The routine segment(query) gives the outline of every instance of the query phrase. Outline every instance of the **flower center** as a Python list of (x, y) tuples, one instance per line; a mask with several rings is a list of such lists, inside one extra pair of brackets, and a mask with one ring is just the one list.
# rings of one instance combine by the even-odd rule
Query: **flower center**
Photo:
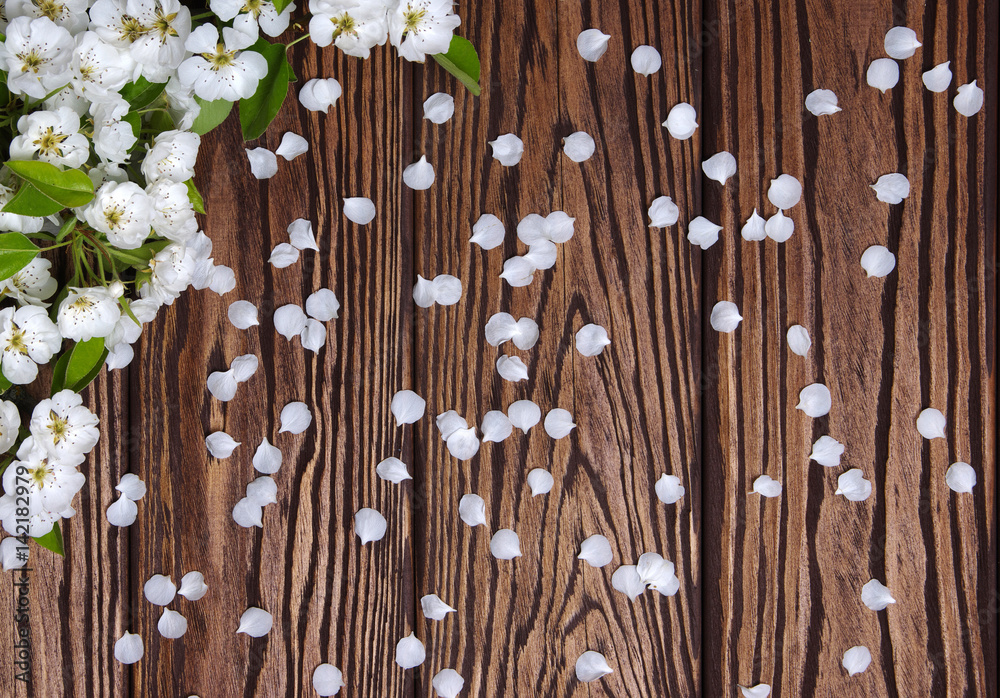
[(45, 485), (45, 480), (51, 472), (47, 459), (42, 461), (34, 468), (29, 470), (29, 476), (34, 482), (38, 489), (42, 489)]
[(86, 311), (92, 308), (95, 304), (88, 296), (79, 296), (70, 306), (76, 310)]
[(32, 49), (26, 53), (17, 54), (17, 57), (22, 61), (22, 72), (26, 72), (31, 71), (37, 73), (42, 66), (44, 65), (45, 61), (43, 57), (39, 55), (37, 49)]
[(40, 153), (55, 156), (62, 156), (61, 143), (69, 137), (69, 134), (55, 133), (53, 128), (49, 127), (41, 136), (41, 137), (32, 142), (37, 146)]
[(243, 6), (242, 10), (252, 14), (256, 19), (260, 15), (263, 9), (264, 1), (262, 0), (247, 0)]
[(156, 18), (153, 23), (153, 30), (158, 33), (163, 41), (168, 37), (177, 37), (178, 33), (171, 23), (176, 19), (177, 13), (163, 14), (162, 8), (158, 8), (156, 14)]
[(66, 433), (68, 429), (68, 422), (53, 411), (50, 410), (49, 421), (49, 429), (52, 435), (53, 441), (54, 444), (58, 444), (66, 438)]
[(214, 54), (202, 54), (209, 64), (211, 69), (217, 72), (224, 68), (231, 66), (234, 62), (234, 58), (236, 51), (226, 51), (224, 44), (218, 43)]
[(338, 17), (330, 18), (335, 28), (333, 38), (335, 40), (344, 34), (352, 35), (356, 35), (357, 31), (357, 22), (348, 12), (344, 12)]
[(41, 15), (46, 17), (54, 21), (63, 14), (65, 7), (63, 4), (57, 3), (50, 0), (43, 0), (40, 2), (35, 2), (36, 6)]
[(420, 25), (427, 13), (427, 12), (424, 8), (415, 9), (411, 6), (404, 14), (404, 24), (406, 32), (414, 32), (418, 30)]
[(25, 355), (27, 354), (27, 347), (24, 341), (24, 337), (25, 333), (23, 329), (17, 328), (15, 324), (14, 327), (7, 342), (7, 346), (5, 350), (19, 353)]
[(129, 15), (122, 14), (120, 22), (122, 23), (119, 29), (120, 38), (124, 41), (134, 42), (150, 30), (147, 27), (143, 26), (139, 20)]
[(109, 228), (113, 229), (118, 226), (124, 216), (124, 210), (115, 207), (105, 210), (105, 218)]

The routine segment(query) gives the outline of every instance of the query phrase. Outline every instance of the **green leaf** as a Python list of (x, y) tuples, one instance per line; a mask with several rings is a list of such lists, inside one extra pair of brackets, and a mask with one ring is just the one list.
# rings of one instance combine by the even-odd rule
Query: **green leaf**
[(0, 234), (0, 280), (8, 279), (22, 269), (37, 256), (39, 249), (34, 243), (21, 233), (10, 232)]
[(56, 521), (50, 533), (33, 539), (41, 546), (64, 557), (64, 543), (61, 531), (60, 522)]
[(88, 341), (75, 343), (70, 349), (66, 350), (55, 364), (53, 372), (52, 395), (66, 388), (79, 393), (90, 384), (101, 371), (108, 353), (105, 347), (104, 338), (94, 338)]
[(132, 110), (140, 110), (152, 103), (163, 91), (166, 85), (165, 83), (150, 83), (145, 77), (141, 77), (136, 81), (125, 85), (120, 91), (121, 96), (128, 102)]
[(202, 196), (195, 185), (193, 179), (186, 181), (186, 183), (188, 190), (188, 195), (194, 209), (197, 213), (204, 214), (206, 213), (203, 197)]
[(94, 198), (94, 184), (86, 174), (79, 170), (63, 170), (51, 164), (39, 161), (7, 161), (6, 166), (21, 178), (30, 183), (46, 196), (67, 208), (74, 208), (86, 205)]
[(194, 121), (190, 130), (200, 135), (204, 135), (211, 131), (225, 121), (232, 109), (233, 103), (226, 100), (205, 101), (195, 96), (195, 99), (201, 107), (199, 115)]
[(263, 55), (268, 64), (267, 75), (259, 81), (257, 90), (251, 97), (240, 100), (240, 119), (244, 140), (252, 140), (260, 137), (280, 110), (288, 91), (289, 83), (295, 80), (295, 76), (287, 59), (286, 48), (283, 44), (271, 43), (264, 39), (259, 39), (250, 49)]
[(434, 59), (443, 67), (462, 82), (474, 96), (478, 96), (482, 93), (479, 83), (481, 70), (479, 58), (475, 47), (467, 40), (459, 36), (454, 35), (447, 53), (433, 55)]
[(76, 216), (71, 216), (62, 226), (54, 239), (55, 243), (61, 242), (75, 227), (78, 222)]
[[(133, 134), (137, 140), (140, 138), (141, 130), (141, 122), (140, 115), (135, 112), (129, 112), (120, 119), (132, 127)], [(133, 147), (135, 147), (134, 143)]]
[(116, 261), (121, 263), (126, 267), (133, 267), (137, 269), (142, 269), (148, 267), (150, 260), (158, 253), (171, 243), (169, 240), (158, 240), (149, 242), (134, 250), (123, 250), (115, 248), (110, 248), (109, 251)]
[(27, 182), (23, 182), (19, 190), (1, 210), (6, 213), (11, 213), (25, 216), (40, 217), (51, 215), (63, 210), (65, 206), (48, 197), (31, 184)]
[(273, 7), (279, 14), (284, 11), (287, 6), (291, 4), (292, 0), (272, 0)]
[(12, 385), (11, 381), (9, 381), (3, 374), (1, 369), (0, 371), (0, 393), (7, 391)]
[(72, 346), (61, 354), (53, 367), (53, 374), (51, 390), (51, 394), (55, 394), (64, 389), (65, 385), (66, 370), (72, 351)]

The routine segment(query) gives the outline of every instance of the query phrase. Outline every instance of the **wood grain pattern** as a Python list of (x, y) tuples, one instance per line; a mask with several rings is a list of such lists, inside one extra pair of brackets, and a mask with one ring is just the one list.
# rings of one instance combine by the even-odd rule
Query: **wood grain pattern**
[[(933, 95), (921, 85), (921, 71), (950, 58), (956, 86), (989, 73), (984, 28), (995, 22), (995, 4), (913, 4), (866, 8), (800, 0), (775, 3), (719, 3), (708, 19), (719, 27), (719, 40), (706, 51), (706, 80), (719, 88), (705, 91), (704, 153), (728, 150), (739, 160), (739, 176), (724, 187), (705, 182), (705, 209), (726, 228), (722, 243), (704, 254), (705, 309), (721, 299), (736, 302), (745, 318), (737, 333), (724, 335), (705, 328), (706, 367), (718, 367), (706, 398), (704, 482), (706, 663), (706, 694), (721, 695), (737, 684), (770, 683), (776, 695), (985, 695), (995, 691), (995, 611), (988, 611), (996, 588), (992, 305), (995, 298), (994, 217), (984, 151), (994, 153), (995, 110), (968, 120), (953, 109), (950, 94)], [(765, 199), (769, 180), (785, 171), (804, 182), (803, 201), (790, 211), (796, 233), (786, 244), (745, 242), (738, 231), (755, 206), (767, 217), (775, 210)], [(883, 35), (898, 23), (915, 29), (925, 47), (901, 65), (900, 84), (884, 95), (864, 84), (868, 62), (884, 55)], [(795, 409), (800, 388), (816, 380), (829, 386), (834, 400), (831, 415), (814, 421)], [(909, 175), (911, 196), (897, 207), (878, 202), (867, 185), (895, 170)], [(838, 473), (859, 467), (875, 486), (870, 500), (856, 504), (834, 495)], [(897, 269), (884, 279), (866, 279), (858, 260), (872, 244), (887, 245), (898, 257)], [(826, 433), (847, 444), (842, 467), (827, 469), (807, 460), (813, 440)], [(956, 495), (944, 484), (945, 469), (957, 459), (973, 463), (980, 481), (973, 495)], [(918, 412), (933, 405), (949, 416), (948, 439), (927, 442), (914, 429)], [(873, 577), (888, 585), (898, 602), (877, 615), (860, 604), (861, 587)], [(819, 87), (836, 91), (844, 112), (817, 118), (802, 109), (805, 95)], [(859, 644), (871, 648), (874, 663), (865, 674), (849, 679), (839, 663), (844, 650)], [(814, 346), (805, 359), (789, 352), (784, 332), (796, 322), (809, 329)], [(784, 482), (782, 498), (768, 500), (746, 494), (761, 473)]]

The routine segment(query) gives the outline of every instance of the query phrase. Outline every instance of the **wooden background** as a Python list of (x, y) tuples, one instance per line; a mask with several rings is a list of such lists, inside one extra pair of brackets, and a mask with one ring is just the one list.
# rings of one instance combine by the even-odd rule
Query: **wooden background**
[[(10, 664), (0, 675), (3, 696), (312, 696), (311, 671), (323, 661), (343, 669), (348, 697), (432, 696), (431, 677), (443, 667), (459, 670), (468, 696), (730, 696), (739, 684), (770, 683), (775, 696), (996, 696), (997, 576), (995, 433), (997, 3), (858, 3), (817, 0), (460, 2), (457, 9), (483, 61), (484, 91), (477, 100), (435, 65), (409, 65), (383, 49), (364, 62), (300, 42), (292, 51), (299, 77), (338, 77), (345, 95), (326, 117), (288, 103), (260, 143), (274, 149), (286, 130), (306, 135), (312, 149), (264, 183), (251, 178), (234, 118), (204, 142), (199, 164), (216, 261), (237, 269), (237, 289), (225, 297), (191, 291), (145, 330), (131, 368), (100, 378), (86, 395), (105, 427), (66, 535), (67, 557), (32, 551), (33, 685), (14, 684)], [(447, 454), (432, 417), (453, 408), (472, 422), (523, 397), (572, 411), (579, 426), (568, 439), (552, 441), (539, 426), (458, 463)], [(504, 260), (520, 251), (513, 231), (523, 215), (555, 210), (576, 216), (576, 236), (560, 248), (558, 263), (525, 288), (512, 289), (498, 279)], [(343, 308), (318, 356), (275, 334), (269, 315), (320, 287), (334, 288)], [(538, 320), (542, 339), (523, 355), (532, 379), (515, 385), (500, 380), (483, 336), (484, 321), (501, 310)], [(141, 586), (152, 573), (180, 575), (202, 570), (211, 589), (204, 600), (172, 603), (191, 623), (182, 640), (162, 640)], [(230, 511), (255, 473), (249, 460), (265, 435), (284, 451), (277, 504), (266, 508), (263, 530), (236, 527)], [(796, 234), (784, 244), (743, 242), (738, 229), (755, 206), (768, 216), (767, 184), (784, 171), (804, 182), (804, 200), (790, 211)], [(675, 561), (682, 588), (672, 599), (647, 592), (633, 603), (610, 587), (612, 571), (651, 550)], [(884, 95), (865, 85), (864, 72), (893, 24), (913, 27), (925, 45), (901, 65), (901, 83)], [(213, 400), (204, 387), (207, 376), (248, 351), (261, 357), (261, 369), (228, 405)], [(297, 216), (313, 220), (321, 250), (280, 271), (265, 261)], [(124, 472), (135, 472), (149, 484), (135, 526), (116, 530), (103, 517)], [(415, 278), (445, 273), (461, 277), (465, 293), (457, 306), (416, 309), (410, 295)], [(429, 414), (415, 425), (395, 428), (388, 401), (402, 387), (427, 397)], [(489, 253), (467, 243), (473, 221), (488, 211), (507, 223), (506, 244)], [(679, 100), (695, 105), (702, 126), (688, 142), (671, 139), (659, 124)], [(831, 415), (812, 421), (794, 408), (800, 388), (816, 380), (831, 387)], [(898, 207), (879, 203), (867, 185), (892, 170), (908, 174), (912, 195)], [(368, 505), (390, 522), (385, 540), (362, 547), (352, 532), (353, 513)], [(598, 359), (579, 356), (571, 337), (587, 321), (608, 327), (613, 343)], [(302, 436), (277, 435), (279, 409), (293, 399), (313, 406), (315, 422)], [(899, 267), (885, 279), (866, 279), (857, 260), (871, 243), (895, 250)], [(593, 685), (576, 682), (573, 663), (587, 648), (603, 652), (616, 672)], [(597, 532), (612, 540), (614, 563), (596, 570), (575, 560), (580, 540)], [(833, 496), (838, 473), (860, 467), (876, 488), (864, 504)], [(703, 253), (685, 241), (686, 222), (700, 213), (724, 226), (719, 243)], [(428, 646), (427, 662), (405, 673), (393, 663), (395, 641), (413, 630)], [(953, 87), (974, 79), (987, 90), (986, 107), (971, 120), (952, 109)], [(740, 172), (724, 187), (701, 176), (700, 160), (722, 149), (735, 154)], [(827, 432), (848, 445), (842, 469), (808, 462), (811, 442)], [(276, 626), (260, 640), (235, 634), (239, 615), (254, 604), (272, 612)], [(492, 160), (488, 141), (509, 131), (524, 139), (525, 158), (510, 169)], [(501, 563), (489, 556), (490, 531), (507, 527), (519, 532), (524, 557)], [(732, 335), (713, 332), (706, 317), (717, 300), (734, 300), (746, 319)], [(590, 26), (613, 35), (607, 54), (593, 65), (578, 56), (575, 37)], [(860, 605), (860, 587), (873, 576), (888, 584), (898, 603), (878, 615)], [(443, 126), (422, 120), (422, 101), (441, 89), (456, 95), (456, 115)], [(581, 165), (561, 155), (560, 139), (578, 129), (594, 135), (598, 153)], [(971, 462), (980, 478), (972, 496), (951, 493), (943, 474), (956, 459)], [(126, 629), (143, 635), (146, 657), (130, 668), (113, 661), (113, 643)], [(928, 405), (946, 413), (948, 439), (927, 442), (915, 432), (915, 416)], [(680, 205), (681, 225), (648, 229), (645, 208), (663, 193)], [(369, 227), (350, 225), (340, 211), (343, 196), (369, 196), (380, 212)], [(227, 306), (241, 297), (261, 307), (262, 326), (239, 332), (224, 319)], [(843, 113), (817, 118), (803, 109), (804, 96), (819, 86), (837, 92)], [(426, 193), (402, 185), (402, 169), (425, 153), (438, 179)], [(649, 79), (632, 73), (628, 55), (641, 43), (661, 50), (664, 68)], [(472, 491), (486, 499), (489, 529), (460, 523), (457, 500)], [(202, 438), (220, 428), (244, 443), (228, 461), (209, 458)], [(392, 454), (407, 462), (415, 479), (398, 486), (377, 479), (374, 465)], [(947, 59), (956, 77), (947, 95), (925, 91), (919, 74)], [(663, 472), (679, 475), (688, 492), (676, 506), (659, 503), (652, 486)], [(868, 672), (849, 679), (839, 664), (844, 650), (859, 643), (872, 649)], [(434, 592), (459, 610), (440, 623), (423, 619), (417, 599)], [(815, 344), (805, 359), (789, 353), (784, 332), (795, 323), (807, 326)], [(523, 479), (535, 466), (551, 470), (557, 484), (548, 495), (532, 499)], [(767, 500), (746, 493), (764, 472), (784, 483), (783, 497)], [(14, 607), (10, 574), (0, 580), (0, 616)], [(0, 623), (3, 662), (13, 655), (14, 624)]]

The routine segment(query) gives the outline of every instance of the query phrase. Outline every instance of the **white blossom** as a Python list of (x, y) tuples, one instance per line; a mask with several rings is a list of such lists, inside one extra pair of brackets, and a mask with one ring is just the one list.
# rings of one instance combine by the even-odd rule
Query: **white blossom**
[(62, 343), (60, 331), (50, 319), (44, 309), (32, 305), (19, 308), (8, 307), (0, 310), (0, 363), (3, 375), (14, 384), (29, 384), (37, 377), (37, 364), (47, 364)]

